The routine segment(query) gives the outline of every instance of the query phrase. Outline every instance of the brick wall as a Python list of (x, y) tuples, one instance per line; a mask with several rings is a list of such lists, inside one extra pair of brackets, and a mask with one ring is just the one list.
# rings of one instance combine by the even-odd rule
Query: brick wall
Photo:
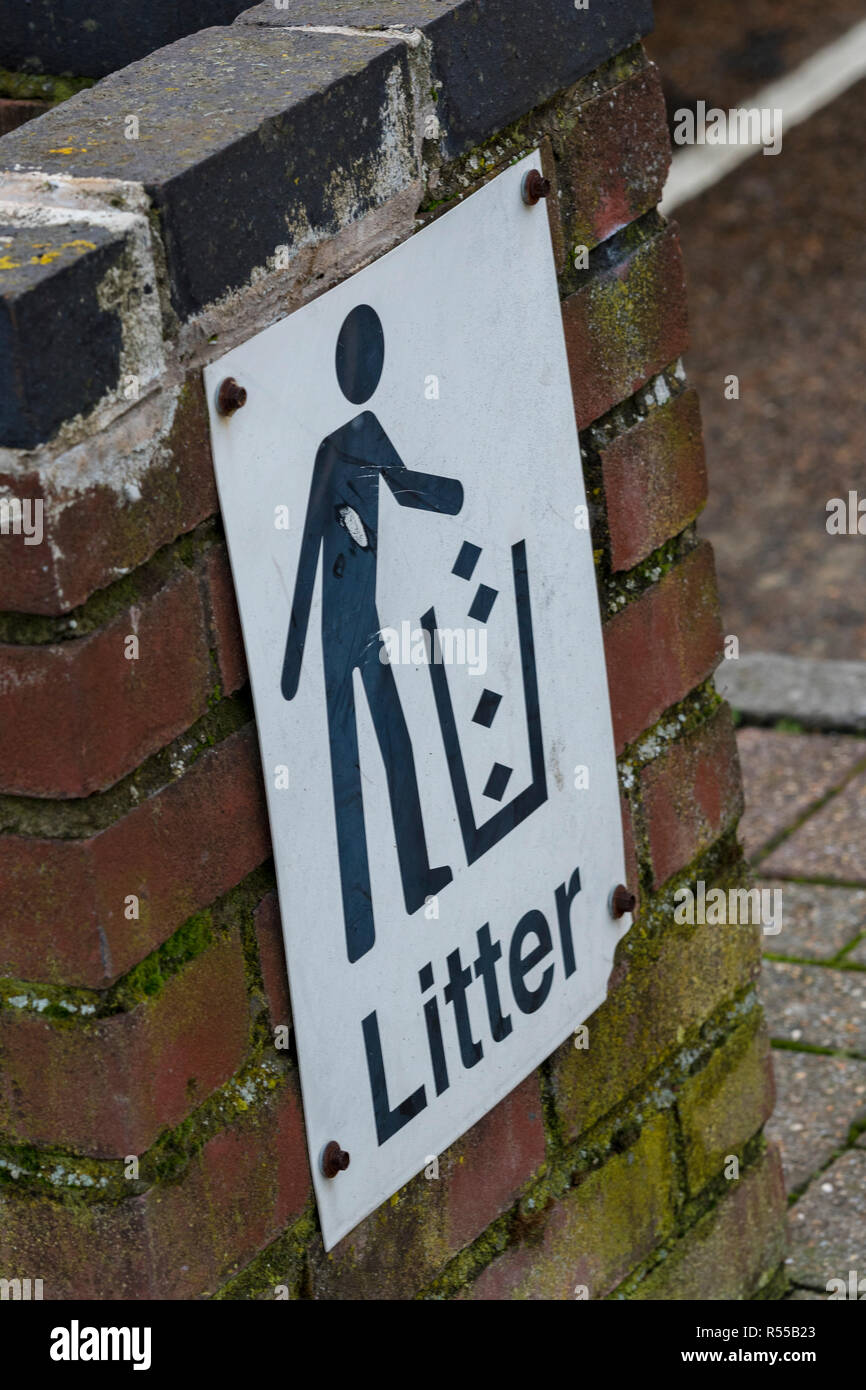
[[(712, 687), (722, 642), (711, 549), (694, 530), (706, 491), (699, 408), (681, 365), (688, 335), (678, 231), (656, 212), (670, 157), (660, 79), (638, 42), (651, 23), (645, 3), (594, 7), (575, 42), (571, 0), (505, 4), (303, 0), (287, 15), (269, 5), (179, 42), (0, 140), (0, 233), (6, 237), (0, 320), (0, 495), (44, 504), (42, 544), (0, 536), (0, 1276), (44, 1278), (46, 1297), (155, 1298), (574, 1298), (718, 1299), (776, 1295), (781, 1287), (783, 1196), (778, 1159), (760, 1133), (774, 1101), (769, 1057), (754, 989), (759, 960), (758, 928), (675, 925), (672, 894), (682, 884), (740, 885), (746, 875), (735, 831), (742, 801), (730, 714)], [(555, 191), (548, 200), (589, 499), (620, 776), (629, 878), (641, 902), (583, 1049), (570, 1040), (439, 1160), (439, 1177), (420, 1176), (325, 1255), (312, 1199), (265, 808), (244, 658), (214, 485), (202, 384), (203, 365), (372, 260), (538, 144)], [(336, 36), (285, 27), (364, 23), (363, 31)], [(372, 32), (395, 22), (417, 26), (409, 41)], [(139, 139), (124, 136), (128, 115), (139, 115)]]

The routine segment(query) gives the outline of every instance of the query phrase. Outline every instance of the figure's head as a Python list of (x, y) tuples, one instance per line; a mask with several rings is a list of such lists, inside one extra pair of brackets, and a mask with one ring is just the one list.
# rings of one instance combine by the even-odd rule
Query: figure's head
[(364, 403), (373, 395), (379, 383), (384, 363), (384, 334), (381, 322), (376, 312), (369, 305), (359, 305), (348, 314), (339, 333), (336, 350), (336, 374), (343, 394), (354, 404)]

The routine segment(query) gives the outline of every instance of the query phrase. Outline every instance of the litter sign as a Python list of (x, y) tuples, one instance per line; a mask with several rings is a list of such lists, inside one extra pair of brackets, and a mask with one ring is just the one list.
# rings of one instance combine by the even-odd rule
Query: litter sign
[(615, 947), (632, 918), (611, 915), (610, 894), (625, 873), (612, 729), (590, 533), (547, 215), (522, 197), (539, 156), (532, 155), (366, 269), (234, 350), (206, 370), (215, 468), (249, 663), (271, 825), (311, 1163), (327, 1249), (494, 1106), (586, 1019), (604, 999)]

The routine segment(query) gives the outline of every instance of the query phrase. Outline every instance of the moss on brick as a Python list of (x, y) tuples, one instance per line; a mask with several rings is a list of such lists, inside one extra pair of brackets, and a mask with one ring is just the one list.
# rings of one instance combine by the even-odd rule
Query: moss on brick
[(233, 734), (250, 725), (253, 717), (252, 701), (248, 689), (217, 702), (189, 729), (108, 790), (68, 801), (48, 800), (17, 796), (0, 796), (0, 833), (62, 840), (86, 838), (97, 833), (132, 811), (146, 799), (183, 775), (208, 751)]
[[(91, 595), (84, 603), (57, 617), (8, 612), (0, 613), (0, 642), (21, 645), (46, 645), (78, 640), (102, 628), (132, 606), (144, 602), (182, 572), (194, 568), (198, 562), (223, 536), (222, 524), (216, 519), (210, 518), (189, 532), (164, 546), (142, 565)], [(140, 525), (141, 514), (129, 507), (128, 514)]]

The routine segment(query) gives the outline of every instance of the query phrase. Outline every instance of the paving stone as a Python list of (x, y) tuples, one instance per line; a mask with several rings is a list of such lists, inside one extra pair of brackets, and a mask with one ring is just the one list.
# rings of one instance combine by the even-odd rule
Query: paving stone
[(845, 964), (851, 963), (866, 966), (866, 936), (859, 941), (855, 947), (846, 954), (844, 958)]
[(813, 1182), (791, 1211), (789, 1224), (791, 1243), (787, 1265), (789, 1275), (794, 1282), (818, 1290), (825, 1290), (830, 1278), (848, 1279), (849, 1270), (866, 1271), (866, 1152), (852, 1150), (844, 1154), (823, 1174)]
[(737, 660), (725, 661), (717, 674), (717, 688), (732, 705), (750, 720), (760, 723), (771, 723), (782, 718), (793, 719), (807, 728), (866, 731), (866, 661), (820, 660), (763, 652), (742, 654)]
[[(803, 957), (820, 961), (831, 959), (862, 934), (866, 926), (866, 890), (842, 888), (759, 879), (755, 885), (763, 890), (780, 891), (782, 895), (782, 928), (779, 934), (765, 937), (763, 949), (774, 954)], [(850, 954), (845, 957), (846, 964), (855, 957)]]
[(825, 1301), (829, 1298), (828, 1294), (806, 1289), (795, 1289), (789, 1296), (788, 1301)]
[(842, 792), (802, 825), (790, 838), (782, 843), (761, 866), (764, 872), (789, 876), (830, 879), (847, 882), (866, 882), (866, 774), (860, 774)]
[(765, 960), (760, 986), (771, 1038), (786, 1041), (866, 1054), (866, 976), (863, 972), (839, 970), (816, 965), (798, 965)]
[[(709, 500), (700, 529), (714, 544), (726, 633), (738, 635), (741, 655), (758, 650), (841, 660), (866, 659), (866, 571), (862, 536), (828, 536), (826, 503), (861, 485), (866, 399), (862, 386), (865, 280), (862, 271), (866, 199), (852, 197), (850, 170), (866, 161), (866, 83), (862, 80), (797, 126), (785, 125), (782, 157), (766, 158), (758, 152), (705, 193), (676, 209), (687, 270), (691, 333), (687, 370), (700, 395), (709, 475)], [(676, 62), (681, 72), (693, 42), (691, 26), (711, 14), (728, 38), (712, 55), (714, 68), (730, 63), (737, 18), (752, 29), (794, 31), (790, 4), (760, 0), (763, 22), (756, 20), (755, 6), (720, 1), (679, 10), (682, 45)], [(728, 102), (698, 78), (688, 95), (727, 108)], [(739, 400), (728, 400), (722, 384), (729, 373), (739, 378)], [(769, 79), (756, 74), (742, 83), (750, 100)], [(822, 33), (815, 48), (829, 42), (823, 6), (812, 13)], [(828, 169), (827, 150), (845, 150), (845, 158)], [(755, 55), (764, 44), (744, 42), (740, 56)], [(676, 70), (663, 59), (660, 70), (669, 84)], [(820, 218), (814, 216), (816, 190), (820, 190)], [(675, 107), (689, 106), (679, 93)]]
[(777, 1098), (775, 1111), (765, 1128), (766, 1136), (780, 1145), (787, 1189), (794, 1190), (801, 1186), (830, 1159), (833, 1153), (846, 1143), (853, 1122), (866, 1118), (866, 1062), (836, 1057), (776, 1049), (773, 1054)]
[(773, 837), (788, 827), (813, 804), (833, 788), (839, 786), (854, 766), (866, 756), (866, 741), (838, 735), (801, 735), (756, 728), (743, 728), (738, 731), (737, 740), (744, 782), (746, 810), (739, 826), (747, 854), (751, 857)]

